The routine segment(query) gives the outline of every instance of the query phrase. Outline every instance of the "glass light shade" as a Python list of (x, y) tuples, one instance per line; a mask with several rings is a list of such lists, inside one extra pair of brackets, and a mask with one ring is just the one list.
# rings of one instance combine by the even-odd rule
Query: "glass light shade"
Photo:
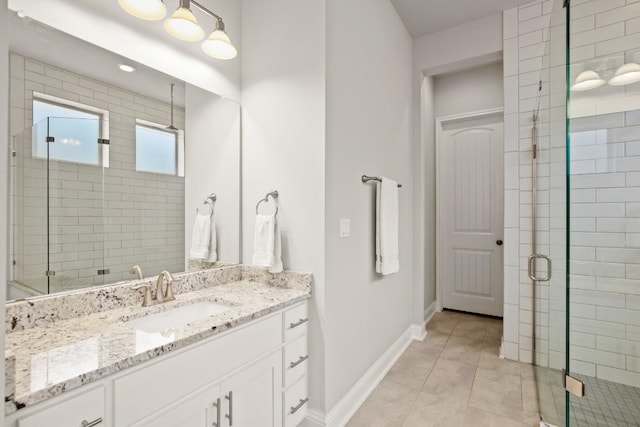
[(237, 56), (237, 49), (232, 45), (228, 36), (223, 30), (216, 29), (202, 44), (202, 50), (207, 54), (215, 58), (225, 60), (231, 59)]
[(170, 18), (164, 21), (164, 28), (169, 34), (181, 40), (188, 41), (201, 41), (204, 37), (204, 30), (199, 26), (197, 20), (189, 8), (179, 7)]
[(145, 20), (152, 21), (156, 21), (164, 19), (167, 13), (166, 7), (162, 0), (117, 0), (120, 7), (132, 16)]
[(595, 71), (591, 70), (586, 70), (588, 71), (584, 71), (578, 75), (574, 84), (571, 88), (572, 91), (585, 91), (597, 88), (605, 84), (605, 80), (601, 78), (599, 74)]
[(640, 65), (636, 63), (627, 63), (618, 68), (613, 78), (609, 79), (609, 84), (616, 86), (625, 85), (635, 83), (640, 81)]

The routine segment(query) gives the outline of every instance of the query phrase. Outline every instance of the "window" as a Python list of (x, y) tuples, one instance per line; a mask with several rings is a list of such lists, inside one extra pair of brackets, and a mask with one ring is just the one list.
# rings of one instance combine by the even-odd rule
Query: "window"
[(173, 175), (184, 176), (183, 163), (184, 150), (183, 131), (179, 130), (167, 130), (165, 126), (158, 124), (137, 119), (136, 130), (136, 171)]
[[(100, 109), (66, 100), (42, 94), (34, 93), (33, 106), (33, 123), (34, 127), (33, 138), (34, 143), (33, 150), (34, 157), (86, 164), (99, 165), (102, 159), (108, 158), (104, 148), (98, 143), (98, 139), (105, 139), (108, 131), (108, 112)], [(47, 142), (47, 137), (53, 137), (53, 142)]]

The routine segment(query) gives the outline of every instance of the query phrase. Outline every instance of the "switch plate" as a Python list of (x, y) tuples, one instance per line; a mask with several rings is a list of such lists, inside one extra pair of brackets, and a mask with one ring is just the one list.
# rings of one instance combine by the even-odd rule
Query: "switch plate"
[(341, 219), (340, 220), (340, 237), (343, 238), (348, 237), (351, 235), (350, 230), (350, 219), (348, 218), (343, 218)]

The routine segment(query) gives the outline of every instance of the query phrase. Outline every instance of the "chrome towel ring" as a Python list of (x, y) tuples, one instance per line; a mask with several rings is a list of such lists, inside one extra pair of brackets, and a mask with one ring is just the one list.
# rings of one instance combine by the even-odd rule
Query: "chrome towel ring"
[[(259, 208), (260, 204), (264, 202), (268, 203), (270, 195), (274, 199), (274, 203), (279, 196), (278, 190), (274, 190), (270, 192), (266, 194), (266, 195), (263, 199), (259, 200), (256, 206), (256, 214), (259, 214)], [(278, 212), (278, 207), (276, 202), (275, 210), (275, 214), (279, 213)]]

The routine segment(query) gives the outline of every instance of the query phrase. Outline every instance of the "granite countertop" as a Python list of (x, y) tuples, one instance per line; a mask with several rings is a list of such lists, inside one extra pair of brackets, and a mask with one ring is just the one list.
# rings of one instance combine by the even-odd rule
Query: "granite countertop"
[[(45, 323), (7, 334), (5, 359), (15, 364), (14, 379), (8, 372), (6, 380), (9, 387), (5, 400), (6, 415), (25, 407), (30, 406), (70, 390), (196, 342), (223, 332), (238, 325), (243, 324), (304, 300), (311, 296), (310, 278), (308, 285), (300, 285), (304, 280), (291, 287), (278, 283), (260, 282), (260, 275), (242, 274), (240, 280), (211, 286), (176, 295), (175, 301), (149, 307), (132, 305)], [(214, 302), (229, 306), (228, 311), (154, 334), (134, 329), (126, 321), (202, 301)]]

